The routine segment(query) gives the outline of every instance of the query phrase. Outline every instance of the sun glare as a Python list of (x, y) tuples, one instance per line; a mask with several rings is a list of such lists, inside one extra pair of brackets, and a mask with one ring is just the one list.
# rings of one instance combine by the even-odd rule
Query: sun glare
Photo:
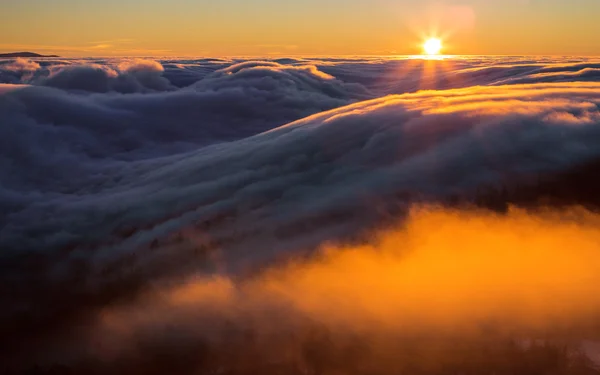
[(430, 55), (439, 55), (442, 48), (442, 43), (440, 39), (436, 38), (430, 38), (424, 43), (423, 47), (425, 54)]

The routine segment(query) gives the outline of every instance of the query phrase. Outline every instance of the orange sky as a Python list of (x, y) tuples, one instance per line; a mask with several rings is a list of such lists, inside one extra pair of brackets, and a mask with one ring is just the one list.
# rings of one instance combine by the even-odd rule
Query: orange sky
[(264, 55), (420, 54), (424, 36), (436, 34), (445, 38), (447, 54), (519, 54), (600, 55), (600, 44), (596, 40), (600, 27), (596, 19), (600, 12), (600, 0), (470, 0), (458, 1), (392, 0), (170, 0), (3, 0), (0, 6), (3, 21), (0, 25), (0, 52), (27, 51), (58, 54), (64, 56), (158, 55), (199, 56)]

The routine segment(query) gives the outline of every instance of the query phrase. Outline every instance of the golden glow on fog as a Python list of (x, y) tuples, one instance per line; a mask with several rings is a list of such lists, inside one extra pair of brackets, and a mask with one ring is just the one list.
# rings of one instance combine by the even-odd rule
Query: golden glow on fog
[(423, 48), (425, 54), (430, 55), (439, 55), (441, 51), (442, 47), (442, 43), (440, 39), (436, 38), (430, 38), (424, 43)]
[[(238, 321), (260, 331), (277, 328), (264, 316), (286, 316), (289, 322), (298, 317), (309, 317), (330, 327), (344, 327), (368, 332), (380, 328), (390, 332), (405, 333), (415, 329), (425, 332), (451, 328), (463, 334), (477, 331), (478, 323), (493, 322), (498, 330), (525, 331), (569, 326), (572, 331), (597, 321), (600, 311), (600, 230), (600, 216), (583, 210), (531, 214), (515, 210), (504, 216), (486, 212), (433, 209), (415, 209), (403, 227), (385, 232), (371, 245), (330, 248), (311, 261), (294, 263), (268, 271), (253, 279), (240, 283), (226, 277), (192, 279), (186, 284), (139, 303), (132, 308), (104, 313), (102, 333), (111, 338), (120, 337), (170, 321), (180, 321), (201, 333), (206, 324), (214, 326), (222, 320)], [(587, 330), (589, 338), (597, 333)]]

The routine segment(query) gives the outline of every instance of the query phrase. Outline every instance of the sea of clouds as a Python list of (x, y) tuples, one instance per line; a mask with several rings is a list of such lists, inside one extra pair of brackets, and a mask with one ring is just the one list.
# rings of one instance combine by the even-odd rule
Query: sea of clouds
[[(11, 354), (10, 368), (21, 369), (32, 363), (90, 366), (102, 362), (107, 373), (132, 372), (129, 362), (152, 368), (153, 359), (144, 359), (144, 350), (166, 352), (156, 363), (169, 363), (174, 374), (170, 360), (205, 370), (224, 365), (186, 357), (208, 341), (224, 351), (233, 350), (221, 341), (239, 331), (270, 332), (257, 341), (254, 350), (268, 352), (289, 332), (304, 332), (314, 324), (348, 334), (351, 326), (370, 338), (381, 329), (401, 332), (407, 325), (428, 329), (452, 326), (470, 331), (469, 322), (493, 321), (526, 335), (558, 325), (584, 327), (600, 310), (598, 272), (600, 268), (595, 193), (597, 168), (585, 173), (580, 193), (560, 186), (575, 172), (596, 164), (600, 154), (600, 60), (571, 57), (522, 57), (390, 58), (166, 59), (0, 59), (0, 305), (0, 351)], [(505, 203), (519, 203), (506, 190), (532, 188), (519, 198), (529, 204), (542, 198), (539, 185), (560, 184), (551, 193), (585, 207), (549, 213), (506, 212)], [(406, 263), (398, 253), (416, 253), (416, 263)], [(480, 292), (496, 291), (501, 298), (491, 301)], [(579, 240), (576, 252), (566, 252), (568, 241)], [(552, 265), (552, 271), (535, 272), (540, 264)], [(334, 254), (322, 258), (323, 249), (334, 246)], [(466, 240), (468, 251), (453, 254)], [(265, 316), (279, 317), (277, 323), (267, 324)], [(287, 337), (284, 346), (303, 342)], [(377, 341), (375, 359), (385, 345)], [(523, 255), (522, 268), (513, 269)], [(495, 211), (477, 211), (476, 205)], [(493, 245), (504, 238), (506, 246)]]

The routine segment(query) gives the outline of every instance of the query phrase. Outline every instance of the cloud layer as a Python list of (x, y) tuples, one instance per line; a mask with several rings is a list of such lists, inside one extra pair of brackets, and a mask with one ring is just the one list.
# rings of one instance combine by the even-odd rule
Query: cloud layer
[[(369, 276), (344, 289), (301, 283), (315, 272), (340, 281), (338, 273), (356, 263), (373, 264), (373, 275), (393, 274), (377, 257), (353, 261), (354, 243), (372, 240), (372, 233), (393, 225), (392, 233), (415, 204), (478, 205), (503, 211), (509, 202), (538, 202), (539, 184), (555, 187), (546, 191), (567, 202), (592, 206), (600, 201), (563, 187), (576, 170), (591, 187), (600, 185), (594, 178), (600, 155), (600, 87), (597, 62), (585, 59), (473, 58), (441, 60), (399, 59), (282, 59), (270, 61), (219, 60), (9, 60), (0, 63), (0, 257), (1, 304), (8, 307), (0, 312), (1, 335), (15, 338), (0, 347), (14, 354), (17, 366), (30, 355), (42, 360), (53, 339), (57, 342), (51, 358), (104, 358), (127, 361), (134, 340), (173, 344), (160, 328), (166, 319), (183, 322), (174, 334), (191, 331), (190, 346), (205, 339), (204, 326), (195, 327), (186, 307), (180, 320), (180, 302), (156, 305), (156, 289), (170, 300), (189, 288), (215, 288), (216, 306), (228, 311), (239, 301), (242, 327), (255, 317), (252, 309), (271, 314), (290, 313), (291, 324), (304, 324), (304, 319), (331, 327), (377, 321), (389, 329), (388, 319), (407, 307), (423, 318), (447, 292), (469, 305), (476, 296), (467, 288), (444, 291), (424, 288), (431, 304), (400, 305), (396, 310), (378, 310), (376, 301), (349, 303), (341, 316), (322, 311), (328, 296), (312, 302), (299, 297), (339, 294), (354, 302), (365, 296), (359, 284), (381, 289), (380, 281)], [(557, 280), (542, 272), (532, 282), (545, 285), (535, 296), (541, 310), (566, 307), (562, 302), (550, 307), (545, 301), (568, 276), (565, 293), (576, 296), (577, 314), (598, 312), (594, 291), (571, 279), (574, 273), (596, 285), (591, 269), (580, 269), (582, 255), (559, 253), (568, 236), (580, 236), (587, 245), (596, 242), (589, 228), (598, 218), (586, 211), (574, 234), (548, 217), (523, 213), (505, 218), (486, 213), (481, 218), (490, 231), (484, 242), (518, 223), (529, 223), (533, 234), (545, 225), (557, 225), (556, 264), (573, 261)], [(337, 244), (349, 255), (291, 270), (260, 271), (292, 257), (311, 257), (327, 243)], [(494, 269), (491, 261), (480, 266), (492, 274), (483, 288), (509, 288), (502, 309), (516, 307), (514, 286), (501, 277), (512, 263), (507, 260), (502, 269)], [(414, 219), (419, 234), (433, 222), (446, 221), (461, 227), (467, 219), (442, 211)], [(126, 347), (110, 353), (84, 346), (85, 354), (73, 349), (88, 336)], [(259, 280), (259, 291), (240, 302), (238, 281), (251, 273)], [(193, 297), (190, 307), (202, 317), (222, 323), (216, 311)], [(474, 250), (459, 261), (459, 269), (468, 271), (479, 254)], [(157, 310), (158, 322), (137, 321), (140, 310)], [(535, 252), (518, 280), (523, 281), (543, 255)], [(514, 239), (514, 249), (543, 248), (541, 244)], [(260, 300), (263, 296), (293, 305), (282, 310)], [(271, 271), (276, 273), (276, 289), (261, 290)], [(483, 318), (501, 319), (483, 308)], [(468, 320), (464, 310), (456, 311), (456, 319)], [(214, 281), (189, 281), (199, 274)], [(393, 248), (386, 240), (374, 248)], [(100, 317), (105, 311), (116, 326)], [(568, 324), (575, 315), (558, 317)], [(443, 280), (457, 280), (450, 271)], [(375, 311), (361, 311), (363, 305), (373, 307)], [(89, 333), (78, 324), (95, 328)]]
[[(515, 367), (534, 374), (558, 365), (549, 358), (557, 360), (570, 371), (590, 365), (584, 354), (593, 354), (591, 342), (572, 342), (577, 338), (598, 339), (596, 324), (600, 306), (598, 295), (600, 260), (597, 249), (599, 216), (583, 210), (530, 214), (515, 209), (506, 216), (483, 211), (445, 210), (439, 208), (423, 207), (413, 210), (404, 223), (382, 233), (369, 244), (325, 248), (318, 258), (299, 260), (242, 279), (220, 275), (191, 277), (172, 283), (155, 283), (137, 298), (117, 300), (96, 310), (78, 328), (70, 327), (68, 335), (55, 336), (42, 354), (29, 345), (27, 359), (47, 364), (46, 357), (63, 364), (62, 371), (123, 374), (164, 372), (177, 373), (224, 371), (237, 375), (276, 370), (291, 373), (329, 369), (362, 375), (365, 367), (375, 374), (412, 370), (434, 375), (448, 367), (512, 373)], [(565, 354), (558, 348), (570, 341), (571, 352)]]
[[(109, 98), (118, 102), (87, 101), (95, 96), (71, 96), (52, 89), (31, 87), (4, 95), (6, 112), (12, 123), (4, 128), (4, 166), (5, 212), (9, 212), (0, 240), (5, 249), (59, 247), (83, 240), (108, 239), (123, 226), (144, 227), (152, 224), (158, 236), (169, 221), (158, 224), (177, 212), (176, 221), (201, 221), (235, 212), (252, 227), (287, 225), (316, 216), (334, 215), (338, 212), (365, 211), (361, 200), (402, 191), (416, 192), (425, 196), (443, 196), (501, 182), (514, 176), (525, 176), (560, 171), (600, 156), (594, 145), (599, 135), (598, 84), (594, 83), (558, 84), (470, 88), (443, 92), (429, 91), (366, 101), (321, 114), (242, 140), (169, 155), (182, 135), (188, 139), (186, 150), (203, 143), (201, 137), (194, 143), (195, 130), (180, 122), (166, 130), (158, 119), (161, 113), (183, 113), (156, 108), (186, 105), (184, 97), (162, 99), (152, 106), (153, 97)], [(138, 124), (133, 108), (149, 111), (146, 122)], [(56, 219), (49, 221), (40, 213), (46, 209), (56, 213)], [(251, 120), (252, 112), (244, 112), (234, 117)], [(289, 100), (292, 94), (277, 93), (278, 100)], [(79, 117), (84, 128), (68, 124)], [(198, 132), (211, 130), (207, 124), (198, 125)], [(85, 212), (90, 221), (80, 220), (78, 212)], [(275, 212), (295, 212), (281, 218)], [(225, 79), (238, 79), (223, 72)], [(77, 229), (88, 225), (96, 230)], [(23, 108), (14, 102), (28, 103)]]

